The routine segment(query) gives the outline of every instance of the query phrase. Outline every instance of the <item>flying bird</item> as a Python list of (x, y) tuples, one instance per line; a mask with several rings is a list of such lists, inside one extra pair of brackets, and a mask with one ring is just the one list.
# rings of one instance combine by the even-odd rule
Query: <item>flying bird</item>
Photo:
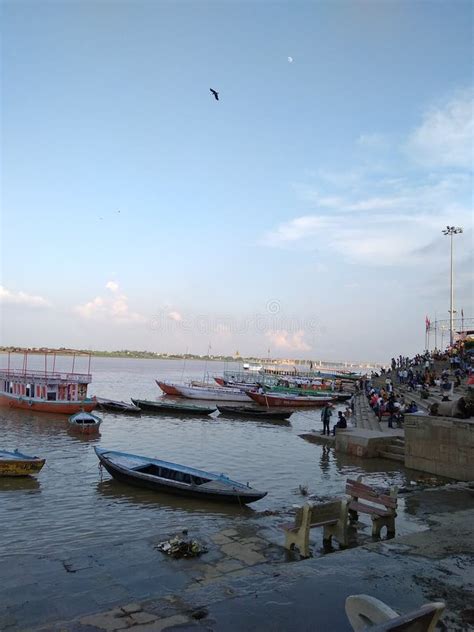
[(215, 90), (211, 88), (210, 89), (211, 93), (212, 93), (216, 100), (219, 100), (219, 96), (218, 95), (219, 93)]

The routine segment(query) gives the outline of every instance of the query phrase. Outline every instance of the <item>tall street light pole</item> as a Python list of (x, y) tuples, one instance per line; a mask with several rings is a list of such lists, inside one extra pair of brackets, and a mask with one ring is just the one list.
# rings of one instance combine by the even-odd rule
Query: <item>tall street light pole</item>
[(459, 234), (463, 232), (462, 227), (447, 226), (445, 230), (442, 231), (444, 235), (450, 235), (450, 346), (453, 346), (454, 338), (454, 293), (453, 270), (453, 235)]

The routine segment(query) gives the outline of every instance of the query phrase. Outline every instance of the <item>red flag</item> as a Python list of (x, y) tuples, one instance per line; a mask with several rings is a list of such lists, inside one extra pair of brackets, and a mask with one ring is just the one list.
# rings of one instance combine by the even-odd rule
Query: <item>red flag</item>
[(425, 323), (426, 331), (429, 331), (430, 327), (430, 320), (427, 315), (425, 318)]

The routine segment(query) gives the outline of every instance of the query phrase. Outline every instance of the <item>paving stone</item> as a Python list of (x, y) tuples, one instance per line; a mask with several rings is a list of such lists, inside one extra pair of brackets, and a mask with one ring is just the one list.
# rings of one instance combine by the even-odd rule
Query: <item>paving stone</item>
[(188, 617), (181, 615), (175, 615), (173, 616), (146, 624), (135, 626), (132, 628), (132, 632), (161, 632), (172, 627), (187, 624), (191, 622)]
[(136, 603), (131, 603), (120, 607), (122, 608), (120, 609), (127, 614), (131, 614), (136, 613), (142, 611), (142, 607), (140, 604)]
[(234, 537), (238, 536), (238, 532), (234, 529), (225, 529), (220, 532), (223, 536)]
[(91, 625), (108, 632), (112, 632), (115, 630), (125, 629), (134, 623), (131, 617), (124, 615), (124, 612), (119, 608), (117, 608), (107, 612), (84, 617), (80, 620), (80, 624)]
[(142, 624), (149, 623), (153, 621), (158, 620), (157, 619), (156, 615), (151, 614), (147, 612), (136, 612), (130, 615), (134, 622), (138, 624)]
[(216, 570), (220, 573), (227, 573), (236, 571), (241, 569), (245, 566), (237, 560), (231, 559), (229, 560), (225, 560), (216, 564)]
[(219, 545), (232, 543), (232, 540), (228, 537), (227, 536), (220, 533), (213, 536), (211, 536), (211, 539), (214, 543)]

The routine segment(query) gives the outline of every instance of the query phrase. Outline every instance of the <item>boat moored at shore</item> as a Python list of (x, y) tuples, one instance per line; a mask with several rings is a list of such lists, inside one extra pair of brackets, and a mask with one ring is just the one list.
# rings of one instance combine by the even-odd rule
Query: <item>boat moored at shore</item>
[(267, 492), (260, 492), (242, 483), (232, 480), (223, 474), (217, 474), (194, 468), (156, 459), (95, 447), (94, 449), (101, 463), (114, 478), (122, 482), (139, 487), (146, 488), (156, 491), (209, 500), (245, 504), (257, 501), (266, 496)]
[(252, 400), (263, 406), (270, 407), (284, 407), (288, 408), (313, 407), (319, 407), (334, 401), (334, 397), (326, 397), (322, 396), (318, 397), (309, 396), (287, 395), (282, 395), (267, 393), (261, 393), (249, 391), (247, 393)]
[(222, 387), (217, 386), (217, 387), (210, 386), (206, 387), (196, 386), (176, 386), (177, 389), (183, 397), (194, 399), (198, 399), (212, 401), (226, 401), (249, 402), (250, 399), (246, 392), (241, 391), (237, 389)]
[(28, 353), (24, 353), (22, 369), (15, 369), (10, 367), (10, 354), (8, 354), (8, 367), (0, 370), (0, 406), (5, 406), (39, 412), (66, 414), (70, 415), (81, 411), (90, 412), (97, 406), (96, 400), (87, 397), (87, 388), (92, 379), (90, 371), (90, 354), (88, 373), (75, 372), (75, 353), (73, 359), (71, 372), (55, 371), (56, 355), (53, 356), (53, 366), (51, 371), (48, 367), (48, 353), (44, 354), (45, 358), (44, 370), (32, 369), (28, 368)]

